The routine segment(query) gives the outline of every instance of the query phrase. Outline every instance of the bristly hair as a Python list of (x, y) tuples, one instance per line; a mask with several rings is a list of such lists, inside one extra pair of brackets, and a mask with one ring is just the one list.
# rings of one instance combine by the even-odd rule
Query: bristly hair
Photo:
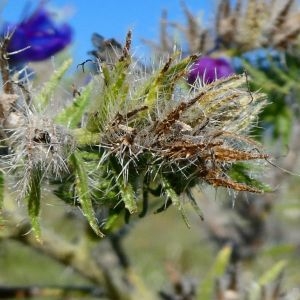
[(153, 179), (159, 175), (171, 179), (181, 174), (186, 188), (190, 188), (189, 183), (206, 182), (214, 186), (222, 186), (239, 191), (262, 192), (261, 190), (243, 183), (239, 183), (230, 178), (227, 171), (234, 162), (264, 159), (269, 156), (263, 153), (259, 144), (244, 134), (249, 130), (253, 120), (253, 112), (256, 116), (265, 104), (263, 95), (256, 93), (251, 96), (248, 91), (240, 88), (245, 82), (245, 75), (235, 75), (200, 88), (195, 87), (192, 93), (193, 97), (189, 99), (182, 99), (175, 101), (168, 107), (161, 106), (158, 100), (156, 106), (157, 115), (141, 123), (138, 116), (149, 109), (144, 105), (125, 114), (118, 112), (112, 120), (106, 127), (99, 145), (106, 152), (105, 158), (115, 157), (120, 165), (120, 169), (126, 183), (134, 167), (137, 173), (153, 174)]
[(1, 157), (11, 174), (15, 176), (21, 199), (27, 197), (29, 214), (36, 232), (39, 232), (38, 217), (43, 179), (49, 180), (58, 186), (57, 195), (66, 202), (79, 205), (90, 225), (98, 235), (102, 237), (99, 227), (100, 221), (96, 219), (94, 209), (96, 205), (114, 210), (124, 208), (130, 213), (137, 212), (139, 202), (146, 203), (148, 193), (160, 195), (164, 202), (164, 207), (172, 203), (183, 213), (180, 195), (185, 193), (192, 199), (192, 188), (198, 184), (205, 184), (237, 191), (260, 193), (266, 191), (256, 180), (252, 180), (253, 173), (239, 177), (233, 176), (232, 170), (237, 163), (262, 164), (268, 159), (261, 146), (249, 136), (251, 128), (266, 102), (263, 93), (249, 93), (246, 75), (235, 75), (204, 85), (197, 81), (192, 86), (187, 84), (186, 77), (192, 64), (198, 57), (194, 55), (181, 59), (177, 52), (156, 70), (151, 71), (136, 64), (130, 54), (131, 40), (131, 31), (126, 36), (125, 46), (115, 53), (117, 58), (113, 63), (100, 62), (101, 73), (95, 75), (93, 79), (67, 106), (61, 102), (63, 108), (50, 114), (47, 109), (54, 95), (55, 88), (70, 64), (69, 60), (65, 62), (54, 73), (38, 94), (23, 86), (20, 96), (12, 87), (11, 94), (4, 93), (0, 98), (0, 114), (2, 125), (3, 142), (9, 147), (9, 154)]

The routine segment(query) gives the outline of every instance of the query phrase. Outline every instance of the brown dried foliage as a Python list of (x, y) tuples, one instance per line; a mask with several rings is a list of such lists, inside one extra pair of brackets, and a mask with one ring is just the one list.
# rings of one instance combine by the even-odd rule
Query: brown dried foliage
[[(245, 105), (244, 97), (247, 92), (234, 89), (227, 89), (226, 93), (222, 94), (221, 99), (213, 96), (224, 90), (226, 86), (237, 80), (241, 80), (241, 76), (235, 76), (221, 81), (217, 81), (203, 88), (191, 99), (187, 101), (183, 100), (173, 104), (173, 108), (161, 113), (164, 117), (140, 122), (139, 113), (149, 109), (146, 105), (125, 114), (117, 113), (112, 122), (108, 125), (101, 141), (101, 145), (108, 153), (117, 157), (122, 167), (123, 175), (128, 176), (130, 164), (133, 163), (138, 173), (147, 172), (154, 175), (160, 172), (164, 174), (180, 172), (186, 180), (189, 189), (189, 182), (205, 182), (216, 187), (224, 187), (238, 191), (246, 191), (258, 193), (262, 192), (261, 189), (237, 182), (230, 178), (227, 171), (233, 163), (241, 161), (260, 160), (268, 159), (268, 155), (259, 150), (260, 146), (250, 138), (242, 134), (243, 129), (239, 127), (239, 122), (243, 120), (241, 111), (248, 111), (248, 116), (253, 103), (249, 94)], [(240, 100), (237, 111), (230, 109), (231, 94), (236, 94), (236, 98)], [(235, 131), (231, 132), (227, 131), (225, 125), (229, 121), (235, 122)], [(203, 112), (208, 106), (213, 118), (207, 118)], [(229, 112), (221, 114), (226, 105)], [(254, 96), (256, 100), (260, 97)], [(232, 119), (228, 120), (230, 114)], [(193, 114), (190, 113), (193, 107)], [(225, 99), (223, 103), (222, 96)], [(215, 110), (215, 114), (211, 113)]]

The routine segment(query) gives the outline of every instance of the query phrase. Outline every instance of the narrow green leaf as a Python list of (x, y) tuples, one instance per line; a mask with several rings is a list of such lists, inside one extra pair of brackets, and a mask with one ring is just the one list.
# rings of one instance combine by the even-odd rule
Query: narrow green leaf
[(80, 122), (90, 100), (92, 89), (93, 87), (93, 83), (91, 81), (85, 88), (78, 97), (75, 98), (71, 105), (64, 109), (61, 113), (56, 116), (55, 121), (58, 123), (67, 125), (70, 128), (76, 128)]
[(72, 63), (72, 59), (68, 59), (56, 70), (54, 72), (50, 79), (44, 86), (40, 92), (35, 98), (35, 103), (37, 108), (42, 112), (43, 108), (47, 106), (50, 101), (52, 96), (60, 81)]
[(166, 194), (166, 196), (172, 200), (173, 205), (177, 207), (178, 209), (181, 205), (181, 203), (179, 197), (172, 187), (167, 179), (163, 176), (161, 176), (163, 187), (164, 190)]
[(227, 245), (220, 250), (217, 256), (212, 272), (215, 277), (219, 277), (223, 275), (226, 271), (227, 266), (228, 266), (232, 251), (232, 247), (228, 245)]
[(168, 180), (163, 176), (161, 176), (162, 183), (163, 187), (163, 189), (167, 197), (171, 199), (173, 205), (177, 208), (181, 215), (187, 227), (189, 228), (191, 227), (189, 223), (188, 219), (183, 208), (180, 198), (172, 187)]
[(103, 233), (100, 231), (95, 214), (92, 203), (91, 194), (89, 190), (88, 176), (84, 166), (84, 163), (80, 157), (80, 156), (75, 153), (73, 153), (70, 158), (75, 170), (76, 178), (76, 183), (75, 187), (79, 202), (80, 202), (82, 211), (84, 215), (87, 219), (91, 227), (98, 236), (103, 237)]
[(285, 260), (281, 260), (264, 273), (259, 279), (258, 282), (261, 286), (266, 286), (266, 285), (271, 283), (278, 278), (278, 277), (285, 267), (286, 267), (287, 263)]
[(111, 78), (108, 66), (104, 63), (103, 63), (101, 67), (101, 69), (104, 80), (105, 85), (107, 86), (111, 84)]
[(109, 230), (113, 228), (114, 224), (115, 224), (119, 217), (119, 215), (117, 212), (116, 214), (112, 214), (111, 217), (110, 215), (104, 226), (105, 231), (106, 230)]
[[(271, 247), (264, 250), (262, 256), (268, 257), (277, 258), (284, 256), (289, 256), (293, 255), (294, 252), (297, 251), (297, 246), (291, 243), (291, 244), (278, 244), (271, 246)], [(280, 206), (276, 208), (278, 211), (283, 212), (284, 208), (284, 206), (282, 209), (282, 206)], [(297, 204), (297, 206), (292, 209), (299, 209), (299, 204)]]
[(239, 162), (232, 165), (230, 170), (228, 170), (228, 175), (234, 180), (241, 183), (247, 184), (248, 186), (253, 187), (264, 192), (270, 192), (272, 191), (271, 187), (264, 183), (256, 179), (251, 176), (251, 172), (255, 171), (253, 164), (251, 164), (243, 162)]
[(122, 199), (125, 205), (125, 208), (132, 214), (136, 212), (138, 210), (134, 192), (132, 187), (130, 183), (125, 183), (122, 176), (119, 176), (118, 180), (117, 178), (117, 182), (121, 195)]
[(41, 194), (41, 187), (42, 171), (40, 168), (36, 168), (31, 171), (29, 177), (30, 175), (29, 185), (27, 191), (26, 199), (27, 199), (28, 214), (31, 222), (32, 228), (34, 232), (37, 239), (38, 240), (40, 240), (41, 235), (41, 231), (39, 219), (40, 206)]
[(125, 100), (128, 90), (128, 85), (126, 84), (127, 72), (128, 65), (123, 62), (119, 62), (115, 67), (116, 69), (115, 80), (111, 86), (110, 89), (111, 95), (113, 99), (117, 99), (122, 102)]
[(287, 263), (286, 261), (282, 260), (281, 260), (263, 274), (258, 280), (258, 282), (253, 283), (250, 287), (248, 292), (248, 296), (249, 300), (256, 300), (261, 299), (262, 289), (269, 284), (273, 282), (278, 278), (285, 267)]
[(199, 206), (191, 191), (191, 190), (188, 189), (186, 192), (186, 193), (190, 200), (191, 204), (193, 208), (200, 218), (202, 220), (204, 220), (204, 214), (200, 207)]
[(229, 246), (224, 246), (219, 252), (215, 260), (214, 264), (212, 268), (200, 286), (200, 290), (197, 294), (197, 298), (200, 300), (207, 299), (212, 299), (215, 285), (215, 280), (219, 278), (225, 274), (227, 266), (228, 266), (230, 259), (231, 254), (233, 249)]
[[(149, 83), (145, 90), (146, 97), (144, 104), (148, 106), (150, 110), (155, 107), (155, 104), (158, 98), (160, 93), (163, 92), (165, 100), (171, 99), (171, 95), (172, 95), (177, 82), (182, 77), (183, 73), (189, 64), (194, 60), (195, 60), (196, 56), (190, 56), (177, 63), (168, 67), (164, 66), (153, 78)], [(175, 58), (176, 54), (171, 58), (170, 63)]]
[(106, 126), (108, 122), (109, 117), (112, 117), (112, 109), (115, 114), (116, 110), (121, 112), (124, 111), (124, 104), (127, 97), (129, 88), (127, 80), (128, 70), (128, 63), (124, 61), (117, 63), (112, 70), (104, 67), (103, 69), (106, 73), (104, 78), (105, 84), (102, 91), (99, 94), (99, 96), (94, 98), (93, 109), (90, 114), (88, 120), (86, 128), (92, 132), (101, 132)]

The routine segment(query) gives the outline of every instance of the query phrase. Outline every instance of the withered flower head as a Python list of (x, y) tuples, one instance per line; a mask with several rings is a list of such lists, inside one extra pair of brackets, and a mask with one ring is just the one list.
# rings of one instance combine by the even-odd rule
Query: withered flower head
[[(258, 188), (232, 179), (229, 174), (230, 167), (236, 162), (262, 160), (268, 157), (257, 143), (246, 135), (260, 110), (265, 105), (264, 96), (258, 93), (251, 95), (247, 89), (242, 88), (246, 80), (244, 75), (233, 75), (227, 78), (219, 80), (191, 92), (189, 98), (179, 98), (164, 105), (159, 98), (155, 110), (157, 114), (152, 114), (151, 109), (145, 104), (124, 114), (120, 110), (107, 126), (102, 135), (100, 146), (104, 151), (103, 160), (115, 158), (120, 166), (119, 169), (126, 182), (130, 182), (131, 174), (146, 173), (154, 182), (158, 177), (167, 187), (169, 183), (178, 195), (198, 183), (205, 182), (213, 186), (220, 186), (239, 191), (262, 192)], [(152, 117), (146, 119), (147, 114)], [(144, 115), (142, 121), (140, 115)]]

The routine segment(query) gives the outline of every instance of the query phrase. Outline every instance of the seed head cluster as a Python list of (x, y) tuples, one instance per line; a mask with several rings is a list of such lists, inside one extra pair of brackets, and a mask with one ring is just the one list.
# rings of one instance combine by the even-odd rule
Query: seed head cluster
[(205, 182), (216, 187), (221, 186), (239, 191), (260, 192), (260, 190), (243, 183), (239, 183), (230, 178), (227, 171), (234, 162), (262, 159), (269, 157), (260, 150), (261, 146), (245, 135), (257, 114), (264, 105), (264, 96), (260, 94), (251, 94), (242, 86), (246, 84), (246, 75), (236, 75), (217, 81), (205, 86), (193, 88), (189, 94), (190, 98), (175, 101), (169, 106), (156, 107), (157, 115), (142, 121), (140, 115), (147, 113), (148, 107), (144, 105), (125, 114), (118, 112), (115, 117), (107, 126), (100, 143), (106, 154), (102, 158), (117, 157), (126, 181), (133, 167), (139, 172), (150, 174), (153, 180), (158, 174), (171, 178), (180, 176), (188, 188), (197, 182)]

